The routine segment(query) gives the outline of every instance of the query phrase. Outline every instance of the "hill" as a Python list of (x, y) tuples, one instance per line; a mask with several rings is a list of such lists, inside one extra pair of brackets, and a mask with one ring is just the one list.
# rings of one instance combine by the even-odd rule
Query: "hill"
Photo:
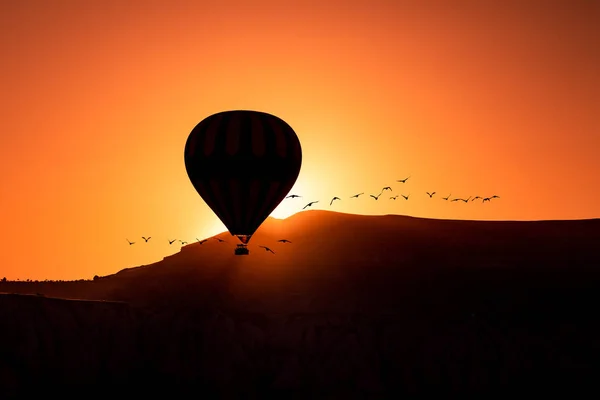
[[(239, 387), (252, 396), (274, 395), (390, 396), (436, 390), (457, 391), (540, 390), (542, 384), (549, 391), (592, 382), (600, 353), (600, 326), (593, 317), (600, 299), (600, 221), (476, 221), (436, 220), (393, 215), (363, 216), (321, 211), (306, 211), (284, 220), (269, 218), (250, 241), (250, 256), (234, 256), (236, 240), (226, 232), (216, 236), (228, 242), (209, 241), (187, 245), (178, 253), (150, 265), (132, 268), (89, 282), (41, 283), (0, 283), (0, 291), (117, 301), (107, 326), (118, 326), (122, 318), (135, 332), (135, 345), (126, 350), (128, 362), (119, 364), (128, 371), (95, 373), (105, 380), (137, 377), (151, 393), (150, 381), (176, 385), (186, 390), (234, 395), (224, 388)], [(35, 324), (52, 325), (58, 338), (70, 335), (63, 329), (77, 330), (84, 340), (104, 342), (83, 328), (107, 313), (105, 306), (80, 305), (89, 315), (77, 327), (59, 322), (77, 309), (40, 296), (26, 296), (38, 308), (24, 308), (18, 298), (0, 303), (3, 321), (16, 320), (19, 332), (2, 340), (11, 359), (46, 359), (62, 354), (43, 347), (23, 358), (14, 352), (15, 342), (44, 331)], [(109, 339), (116, 343), (131, 343), (131, 334), (122, 333)], [(127, 312), (119, 311), (122, 303), (127, 302)], [(275, 254), (265, 251), (260, 245), (271, 247)], [(102, 365), (113, 365), (100, 357)]]
[[(424, 290), (436, 289), (429, 301), (434, 302), (437, 297), (445, 307), (465, 294), (466, 288), (481, 296), (490, 291), (502, 291), (502, 284), (512, 285), (512, 296), (523, 294), (530, 296), (536, 291), (566, 289), (574, 279), (578, 285), (592, 284), (593, 279), (583, 279), (581, 274), (595, 278), (600, 259), (596, 244), (600, 242), (600, 220), (558, 221), (480, 221), (436, 220), (395, 215), (364, 216), (321, 211), (306, 211), (284, 220), (269, 218), (250, 241), (250, 256), (234, 256), (233, 249), (238, 240), (226, 233), (215, 236), (228, 242), (222, 243), (212, 239), (202, 245), (195, 243), (182, 247), (181, 251), (154, 264), (124, 270), (93, 282), (53, 284), (20, 284), (21, 290), (55, 296), (125, 301), (142, 306), (185, 306), (224, 301), (228, 307), (241, 306), (245, 311), (264, 312), (354, 311), (358, 308), (395, 311), (405, 296), (421, 296)], [(271, 247), (275, 254), (265, 251), (260, 245)], [(289, 239), (292, 243), (278, 243), (278, 239)], [(13, 284), (9, 291), (19, 291)], [(488, 293), (494, 297), (503, 293)]]

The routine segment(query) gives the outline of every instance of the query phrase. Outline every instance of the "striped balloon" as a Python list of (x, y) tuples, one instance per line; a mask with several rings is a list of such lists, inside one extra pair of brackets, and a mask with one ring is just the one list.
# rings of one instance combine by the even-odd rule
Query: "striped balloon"
[(246, 245), (254, 232), (285, 197), (291, 189), (299, 175), (302, 159), (302, 152), (299, 140), (292, 128), (280, 118), (263, 112), (243, 110), (216, 113), (202, 120), (191, 132), (186, 143), (184, 156), (187, 173), (196, 191), (224, 224), (232, 235), (236, 235)]

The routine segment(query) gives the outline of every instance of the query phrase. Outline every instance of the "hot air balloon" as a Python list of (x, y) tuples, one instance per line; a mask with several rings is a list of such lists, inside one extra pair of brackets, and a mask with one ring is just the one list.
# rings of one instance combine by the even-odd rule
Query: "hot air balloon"
[(209, 116), (195, 126), (188, 137), (185, 147), (184, 156), (186, 170), (192, 184), (200, 196), (223, 223), (231, 234), (238, 237), (241, 242), (235, 251), (236, 255), (245, 255), (249, 253), (246, 246), (257, 229), (290, 191), (299, 175), (302, 159), (301, 145), (295, 132), (285, 121), (273, 115), (264, 112), (244, 110), (231, 110), (217, 113)]

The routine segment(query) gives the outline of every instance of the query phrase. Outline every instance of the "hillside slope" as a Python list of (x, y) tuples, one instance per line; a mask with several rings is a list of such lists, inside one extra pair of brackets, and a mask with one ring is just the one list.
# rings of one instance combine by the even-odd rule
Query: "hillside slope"
[[(441, 221), (397, 216), (359, 216), (310, 210), (285, 220), (268, 219), (252, 240), (248, 257), (233, 256), (234, 240), (227, 232), (217, 236), (228, 243), (211, 240), (182, 247), (182, 251), (155, 264), (133, 268), (90, 282), (38, 283), (0, 283), (0, 292), (61, 293), (66, 297), (120, 300), (124, 302), (70, 301), (38, 296), (0, 295), (0, 382), (6, 395), (29, 395), (38, 388), (65, 396), (78, 393), (79, 388), (94, 387), (95, 393), (147, 395), (166, 388), (173, 395), (205, 395), (246, 398), (282, 397), (289, 398), (388, 398), (428, 392), (555, 393), (558, 389), (595, 391), (596, 372), (600, 366), (600, 325), (595, 317), (600, 298), (600, 254), (600, 220), (520, 222)], [(272, 247), (277, 254), (266, 252), (260, 245)], [(293, 243), (277, 243), (283, 237)]]

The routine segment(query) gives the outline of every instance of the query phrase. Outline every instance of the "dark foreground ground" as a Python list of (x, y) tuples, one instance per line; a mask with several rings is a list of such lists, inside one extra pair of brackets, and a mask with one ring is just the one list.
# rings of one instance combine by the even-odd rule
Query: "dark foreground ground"
[(96, 394), (129, 392), (133, 395), (150, 395), (160, 389), (177, 396), (192, 395), (215, 397), (261, 398), (274, 395), (286, 398), (391, 398), (406, 394), (441, 393), (551, 393), (561, 390), (594, 392), (600, 365), (600, 327), (597, 308), (599, 301), (597, 277), (590, 276), (579, 282), (558, 279), (534, 286), (509, 282), (499, 285), (478, 283), (477, 288), (462, 284), (452, 294), (429, 281), (417, 295), (404, 297), (405, 307), (392, 313), (363, 312), (307, 313), (271, 316), (224, 309), (188, 308), (166, 311), (133, 308), (125, 303), (52, 299), (33, 295), (0, 295), (0, 386), (4, 397), (56, 391), (64, 396), (90, 390)]
[[(307, 213), (306, 219), (318, 215), (321, 226), (313, 222), (296, 237), (292, 236), (299, 225), (284, 233), (267, 224), (257, 243), (269, 243), (284, 234), (296, 244), (307, 236), (317, 244), (286, 252), (294, 247), (278, 247), (276, 255), (254, 250), (249, 258), (236, 258), (216, 241), (189, 247), (161, 262), (87, 282), (45, 283), (0, 283), (0, 292), (17, 293), (0, 295), (0, 399), (58, 394), (62, 397), (160, 396), (210, 398), (398, 398), (403, 395), (480, 393), (518, 396), (599, 395), (600, 351), (600, 221), (516, 223), (482, 223), (423, 220), (395, 217), (369, 218)], [(335, 225), (346, 235), (342, 241), (328, 241), (326, 233)], [(373, 233), (355, 239), (354, 231)]]

